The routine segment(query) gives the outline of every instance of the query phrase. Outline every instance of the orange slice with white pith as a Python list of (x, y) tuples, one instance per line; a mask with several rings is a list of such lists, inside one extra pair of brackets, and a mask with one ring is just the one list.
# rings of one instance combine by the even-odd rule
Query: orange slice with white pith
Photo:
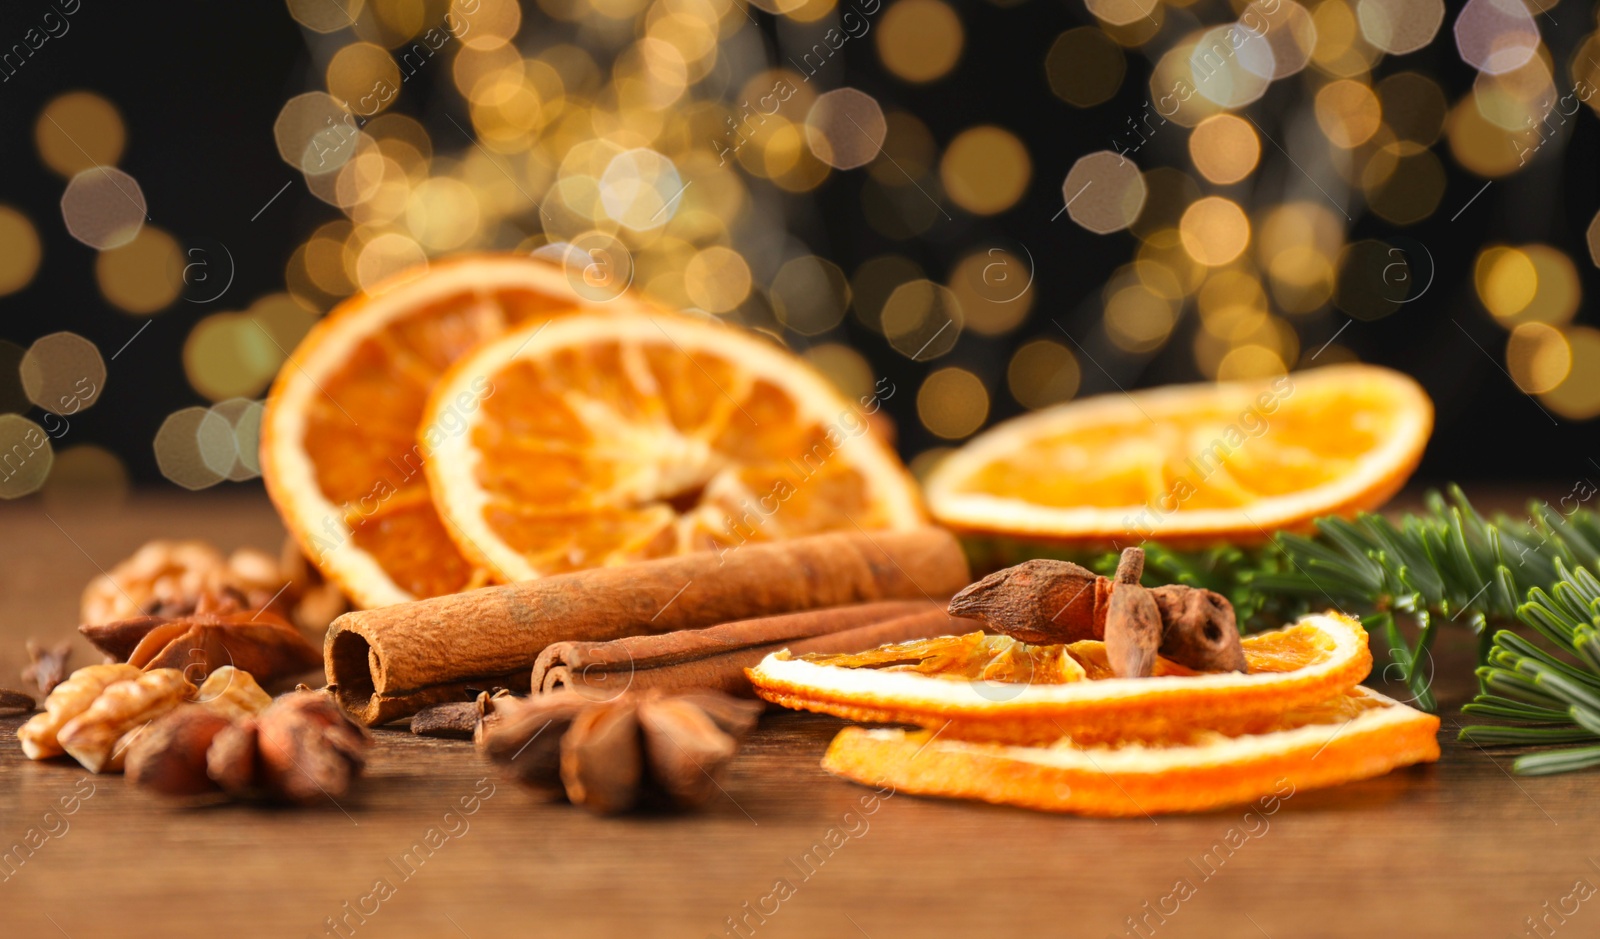
[(431, 501), (421, 467), (427, 459), (416, 433), (429, 392), (450, 364), (480, 344), (526, 322), (542, 322), (584, 310), (642, 314), (649, 309), (627, 293), (606, 302), (587, 299), (575, 289), (564, 267), (517, 254), (466, 256), (430, 265), (424, 272), (410, 271), (341, 303), (311, 330), (280, 370), (267, 402), (261, 425), (261, 467), (269, 495), (308, 558), (360, 606), (370, 607), (454, 592), (487, 582), (486, 574), (457, 549)]
[(579, 315), (521, 327), (478, 349), (451, 368), (429, 399), (422, 421), (427, 476), (433, 499), (463, 554), (501, 580), (517, 580), (580, 569), (824, 532), (915, 527), (926, 519), (914, 483), (892, 451), (873, 432), (861, 405), (847, 400), (805, 361), (767, 340), (741, 329), (688, 316)]
[(1432, 426), (1434, 408), (1417, 382), (1393, 370), (1364, 365), (1338, 365), (1292, 373), (1274, 380), (1184, 385), (1098, 396), (1055, 406), (1001, 423), (979, 435), (942, 461), (927, 478), (925, 492), (935, 520), (961, 532), (1066, 544), (1158, 540), (1170, 543), (1263, 541), (1276, 530), (1303, 528), (1318, 516), (1375, 508), (1399, 490), (1419, 462)]
[(791, 656), (785, 651), (769, 655), (747, 673), (759, 696), (776, 704), (864, 721), (904, 723), (939, 729), (944, 738), (1031, 744), (1069, 737), (1081, 743), (1164, 739), (1185, 727), (1240, 734), (1269, 729), (1285, 710), (1312, 705), (1349, 690), (1368, 675), (1372, 663), (1366, 631), (1354, 620), (1332, 612), (1306, 617), (1286, 628), (1246, 636), (1241, 640), (1249, 672), (1199, 673), (1160, 658), (1153, 678), (1113, 678), (1101, 641), (1089, 640), (1062, 646), (1030, 646), (1005, 637), (967, 636), (922, 640), (857, 654)]
[(1303, 791), (1378, 776), (1402, 766), (1439, 759), (1438, 719), (1360, 686), (1324, 700), (1287, 710), (1254, 734), (1228, 735), (1209, 730), (1184, 730), (1153, 741), (1087, 745), (1070, 739), (1036, 747), (962, 741), (931, 730), (844, 728), (830, 745), (822, 764), (828, 771), (861, 783), (915, 794), (964, 798), (1043, 810), (1106, 817), (1136, 817), (1175, 812), (1194, 812), (1261, 799), (1279, 802)]

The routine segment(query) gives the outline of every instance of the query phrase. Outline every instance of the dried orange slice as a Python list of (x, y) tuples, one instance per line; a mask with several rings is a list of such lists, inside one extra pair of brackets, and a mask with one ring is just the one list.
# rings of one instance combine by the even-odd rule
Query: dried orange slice
[(514, 330), (463, 359), (438, 384), (424, 413), (424, 436), (434, 441), (426, 471), (435, 502), (464, 554), (502, 580), (518, 580), (565, 571), (829, 531), (912, 527), (925, 522), (915, 485), (893, 452), (871, 431), (864, 413), (804, 361), (750, 332), (685, 316), (577, 316)]
[(1326, 700), (1288, 711), (1259, 733), (1231, 736), (1209, 731), (1188, 731), (1159, 741), (1093, 746), (1063, 740), (1047, 746), (1019, 746), (956, 740), (932, 730), (846, 728), (837, 735), (823, 759), (825, 770), (865, 784), (918, 794), (964, 798), (1088, 816), (1121, 817), (1199, 811), (1266, 798), (1284, 800), (1298, 792), (1373, 777), (1405, 765), (1438, 760), (1438, 719), (1360, 686)]
[(464, 256), (414, 271), (344, 301), (313, 328), (283, 366), (269, 396), (262, 422), (261, 466), (270, 497), (307, 556), (360, 606), (371, 607), (453, 592), (483, 583), (486, 578), (456, 550), (431, 502), (421, 467), (428, 457), (416, 434), (428, 392), (447, 367), (470, 349), (516, 325), (588, 309), (640, 312), (645, 308), (628, 294), (604, 303), (585, 299), (572, 287), (565, 269), (524, 255)]
[[(791, 657), (785, 650), (768, 656), (747, 673), (761, 698), (786, 706), (859, 720), (906, 723), (941, 729), (943, 737), (1029, 744), (1069, 737), (1080, 742), (1162, 740), (1181, 729), (1201, 727), (1228, 733), (1252, 733), (1268, 727), (1287, 709), (1310, 706), (1355, 686), (1369, 673), (1372, 661), (1366, 631), (1354, 620), (1333, 612), (1306, 617), (1286, 628), (1243, 637), (1242, 644), (1250, 673), (1198, 673), (1159, 658), (1155, 678), (1112, 678), (1101, 641), (1091, 640), (1060, 647), (1031, 647), (1007, 638), (975, 635), (918, 641), (862, 654)], [(1076, 667), (1062, 664), (1050, 649), (1065, 649)]]
[(1053, 542), (1162, 541), (1263, 541), (1274, 530), (1304, 527), (1316, 516), (1375, 508), (1396, 492), (1415, 469), (1432, 428), (1433, 404), (1417, 382), (1395, 371), (1367, 365), (1338, 365), (1296, 373), (1270, 381), (1186, 385), (1094, 397), (1053, 407), (1007, 421), (974, 438), (934, 468), (924, 490), (935, 519), (960, 531)]

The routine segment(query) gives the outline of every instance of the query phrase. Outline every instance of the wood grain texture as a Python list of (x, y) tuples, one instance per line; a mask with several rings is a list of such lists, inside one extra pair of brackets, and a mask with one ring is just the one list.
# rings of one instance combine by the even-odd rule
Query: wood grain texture
[[(366, 780), (353, 796), (306, 812), (229, 806), (186, 809), (133, 790), (120, 777), (86, 777), (74, 764), (26, 762), (13, 735), (22, 718), (0, 718), (0, 936), (366, 936), (870, 937), (1029, 935), (1147, 937), (1523, 936), (1527, 918), (1558, 909), (1579, 879), (1600, 886), (1594, 855), (1600, 819), (1592, 809), (1595, 773), (1512, 779), (1508, 756), (1454, 743), (1458, 706), (1470, 692), (1470, 644), (1448, 629), (1437, 652), (1445, 730), (1442, 762), (1327, 791), (1297, 793), (1265, 817), (1242, 807), (1193, 816), (1101, 822), (895, 794), (871, 803), (872, 790), (827, 777), (817, 764), (839, 721), (810, 715), (770, 713), (731, 765), (722, 796), (703, 814), (599, 820), (569, 806), (542, 804), (492, 774), (467, 744), (381, 730)], [(200, 536), (224, 545), (275, 546), (281, 533), (263, 498), (208, 496), (138, 500), (113, 512), (45, 515), (39, 504), (0, 507), (0, 683), (14, 684), (27, 634), (51, 640), (71, 635), (80, 586), (151, 536)], [(1600, 905), (1589, 901), (1554, 930), (1556, 936), (1600, 935)], [(1180, 879), (1193, 886), (1187, 901), (1172, 899)], [(95, 660), (80, 642), (77, 665)]]

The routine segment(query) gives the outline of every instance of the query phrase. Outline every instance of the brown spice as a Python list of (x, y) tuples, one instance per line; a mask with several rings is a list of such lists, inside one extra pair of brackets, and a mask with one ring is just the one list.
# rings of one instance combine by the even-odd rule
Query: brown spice
[(717, 780), (762, 711), (760, 704), (709, 691), (673, 696), (657, 692), (627, 693), (598, 703), (569, 690), (527, 698), (501, 701), (493, 718), (480, 724), (479, 750), (535, 791), (550, 798), (564, 796), (598, 814), (617, 814), (635, 807), (655, 805), (691, 808), (705, 804), (719, 792)]
[(151, 725), (129, 749), (126, 764), (126, 777), (136, 785), (170, 796), (193, 796), (217, 790), (217, 785), (207, 774), (207, 753), (215, 737), (232, 723), (229, 719), (199, 705), (185, 703)]
[(0, 712), (29, 712), (34, 710), (37, 705), (35, 699), (24, 692), (0, 688)]
[(473, 738), (479, 724), (491, 707), (491, 694), (481, 691), (474, 701), (449, 702), (423, 709), (412, 717), (410, 725), (411, 732), (418, 736), (467, 740)]
[[(954, 595), (949, 606), (950, 614), (976, 619), (989, 629), (1031, 643), (1048, 644), (1069, 643), (1089, 639), (1107, 639), (1106, 626), (1116, 582), (1070, 562), (1036, 559), (993, 573)], [(1243, 671), (1247, 669), (1231, 604), (1218, 593), (1182, 585), (1163, 585), (1147, 590), (1156, 605), (1162, 626), (1159, 654), (1188, 667), (1204, 671)]]
[(64, 640), (45, 648), (31, 638), (26, 641), (26, 650), (31, 663), (22, 670), (21, 677), (24, 682), (33, 684), (39, 688), (40, 694), (47, 697), (68, 675), (67, 665), (72, 653), (72, 640)]
[[(346, 709), (368, 725), (403, 717), (432, 704), (461, 699), (465, 688), (501, 684), (521, 691), (540, 653), (554, 641), (598, 641), (726, 623), (749, 618), (881, 600), (946, 596), (970, 579), (962, 548), (950, 532), (931, 529), (820, 535), (618, 566), (598, 568), (343, 615), (329, 629), (324, 653), (330, 679)], [(442, 657), (437, 650), (447, 645), (453, 654)]]
[(157, 616), (146, 616), (104, 624), (79, 626), (81, 634), (114, 661), (123, 661), (143, 669), (178, 668), (197, 681), (224, 666), (235, 666), (269, 685), (319, 667), (322, 661), (320, 652), (277, 613), (240, 611), (221, 614), (199, 613), (176, 619)]
[(924, 601), (885, 601), (746, 620), (695, 630), (683, 630), (657, 635), (628, 637), (607, 642), (559, 642), (546, 647), (534, 664), (531, 687), (546, 692), (568, 687), (598, 699), (628, 691), (660, 690), (669, 693), (709, 689), (748, 698), (755, 696), (745, 672), (770, 653), (786, 647), (796, 653), (850, 651), (970, 629), (972, 625), (946, 615), (941, 604)]
[(1160, 611), (1149, 590), (1139, 584), (1143, 569), (1143, 551), (1133, 546), (1124, 550), (1120, 558), (1109, 603), (1105, 628), (1105, 643), (1108, 660), (1117, 677), (1149, 677), (1152, 673), (1163, 630)]
[(288, 802), (303, 805), (344, 796), (363, 767), (371, 736), (344, 717), (328, 694), (307, 689), (284, 695), (258, 714), (231, 719), (201, 705), (182, 705), (151, 726), (129, 750), (128, 775), (135, 784), (167, 795), (190, 796), (219, 792), (238, 798)]

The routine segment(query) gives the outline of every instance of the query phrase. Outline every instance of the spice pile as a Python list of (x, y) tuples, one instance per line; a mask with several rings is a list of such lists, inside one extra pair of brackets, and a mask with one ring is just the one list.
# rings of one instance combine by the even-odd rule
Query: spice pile
[[(917, 725), (922, 731), (845, 729), (823, 764), (841, 776), (911, 791), (1102, 815), (1192, 810), (1253, 798), (1286, 776), (1300, 789), (1360, 778), (1438, 756), (1435, 719), (1357, 687), (1372, 665), (1361, 625), (1331, 614), (1242, 639), (1228, 599), (1185, 584), (1144, 586), (1144, 552), (1128, 548), (1111, 578), (1062, 561), (1033, 560), (971, 582), (966, 543), (927, 522), (917, 487), (890, 447), (877, 393), (850, 402), (803, 359), (753, 334), (650, 308), (627, 294), (607, 304), (586, 300), (559, 266), (508, 254), (452, 259), (392, 287), (348, 299), (310, 333), (281, 372), (262, 418), (262, 475), (293, 539), (281, 558), (187, 542), (153, 542), (89, 586), (80, 629), (108, 662), (67, 673), (69, 646), (31, 647), (28, 680), (49, 697), (18, 733), (30, 758), (67, 757), (172, 796), (306, 802), (346, 792), (364, 767), (370, 727), (410, 718), (415, 734), (464, 738), (532, 790), (604, 813), (704, 805), (766, 701), (850, 718)], [(934, 471), (928, 490), (936, 519), (971, 534), (1080, 544), (1161, 534), (1245, 540), (1241, 518), (1289, 528), (1325, 511), (1378, 504), (1406, 479), (1426, 439), (1432, 407), (1411, 380), (1381, 369), (1348, 365), (1270, 382), (1194, 386), (1070, 404), (992, 428)], [(1178, 451), (1216, 439), (1204, 452), (1229, 458), (1189, 483)], [(328, 687), (268, 695), (321, 666)], [(1141, 500), (1162, 510), (1135, 531), (1126, 525)], [(0, 708), (32, 709), (31, 695), (5, 693)]]

